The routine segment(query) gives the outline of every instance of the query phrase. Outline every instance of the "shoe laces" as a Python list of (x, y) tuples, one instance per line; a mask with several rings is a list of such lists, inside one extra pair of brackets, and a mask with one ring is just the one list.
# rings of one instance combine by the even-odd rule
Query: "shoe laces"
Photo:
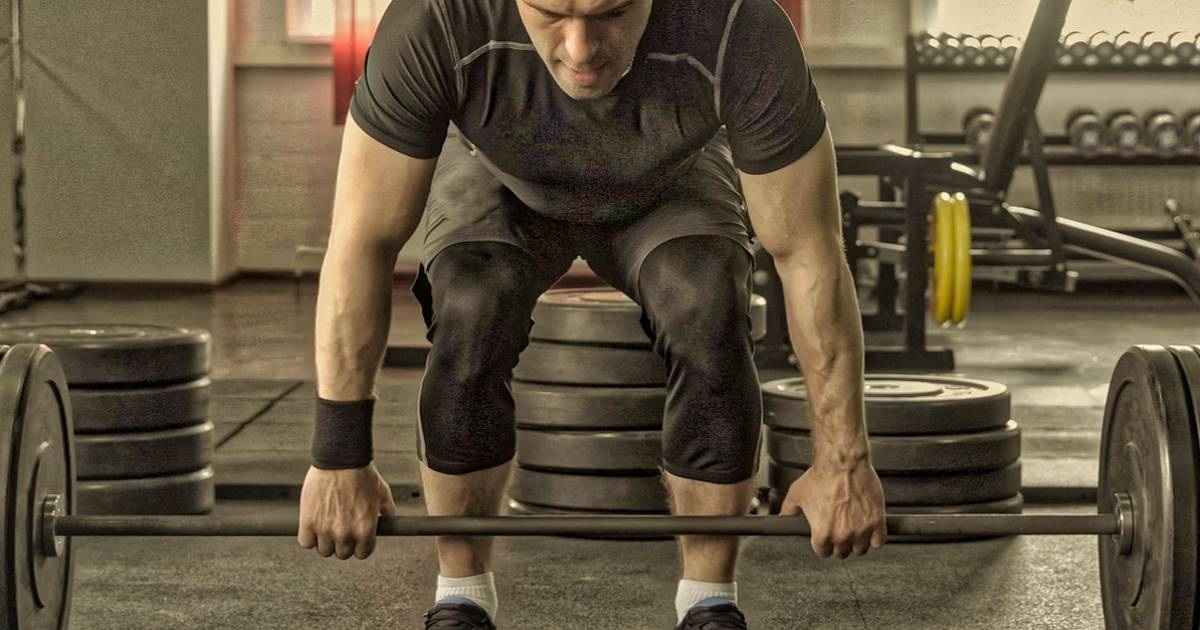
[(488, 621), (486, 612), (476, 606), (452, 604), (444, 604), (437, 606), (425, 614), (425, 630), (489, 630), (491, 626)]
[(684, 630), (749, 630), (744, 615), (735, 605), (729, 604), (720, 605), (692, 610), (685, 619)]

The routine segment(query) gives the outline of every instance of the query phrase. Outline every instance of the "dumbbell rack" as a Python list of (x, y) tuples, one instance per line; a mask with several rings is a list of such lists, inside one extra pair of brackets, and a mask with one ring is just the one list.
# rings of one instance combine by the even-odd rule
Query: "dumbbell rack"
[[(1030, 131), (1039, 137), (1030, 139), (1030, 147), (1019, 163), (1031, 166), (1037, 187), (1039, 208), (1052, 214), (1055, 209), (1047, 166), (1184, 166), (1200, 164), (1200, 156), (1194, 151), (1181, 151), (1168, 156), (1146, 151), (1128, 155), (1105, 151), (1089, 155), (1074, 150), (1066, 134), (1042, 134), (1039, 128)], [(908, 145), (913, 147), (936, 146), (965, 147), (967, 140), (964, 134), (924, 133), (919, 117), (920, 85), (919, 76), (929, 74), (1002, 74), (1011, 71), (1012, 62), (980, 66), (935, 65), (922, 61), (919, 51), (921, 41), (930, 37), (927, 33), (909, 34), (907, 41), (905, 70), (906, 136)], [(1186, 63), (1167, 65), (1159, 63), (1136, 65), (1131, 63), (1086, 65), (1079, 63), (1067, 65), (1056, 61), (1050, 71), (1054, 73), (1096, 75), (1127, 75), (1148, 73), (1185, 76), (1200, 79), (1200, 66)], [(977, 165), (980, 157), (973, 151), (956, 148), (950, 152), (958, 163)], [(1136, 237), (1163, 239), (1178, 238), (1178, 234), (1172, 231), (1130, 233)]]
[[(1034, 112), (1047, 80), (1057, 63), (1055, 55), (1071, 0), (1041, 0), (1019, 54), (1013, 54), (1011, 62), (984, 67), (932, 67), (918, 63), (914, 41), (910, 36), (906, 72), (910, 86), (908, 102), (912, 145), (904, 146), (886, 145), (874, 148), (838, 147), (838, 171), (844, 175), (873, 175), (879, 180), (879, 202), (862, 201), (853, 191), (841, 196), (847, 260), (857, 272), (859, 260), (873, 259), (879, 263), (879, 279), (873, 291), (879, 310), (862, 318), (867, 331), (903, 331), (904, 345), (885, 358), (890, 369), (920, 369), (939, 353), (926, 347), (926, 292), (929, 288), (929, 214), (934, 196), (941, 192), (962, 192), (971, 206), (970, 225), (1020, 240), (1024, 248), (971, 249), (972, 263), (1015, 269), (1038, 287), (1071, 291), (1074, 275), (1065, 266), (1067, 251), (1154, 271), (1175, 280), (1200, 304), (1200, 268), (1195, 257), (1148, 240), (1055, 216), (1046, 165), (1051, 163), (1095, 164), (1096, 160), (1048, 154)], [(1003, 95), (997, 107), (994, 129), (981, 157), (961, 156), (955, 151), (929, 150), (925, 143), (942, 138), (922, 137), (916, 119), (916, 76), (925, 72), (1007, 73)], [(1005, 199), (1016, 170), (1022, 163), (1034, 166), (1039, 194), (1047, 203), (1038, 210), (1010, 205)], [(1186, 238), (1197, 233), (1182, 208), (1175, 221)], [(860, 240), (863, 227), (879, 228), (879, 240)], [(898, 269), (907, 273), (903, 292), (899, 289)], [(961, 144), (966, 137), (956, 135), (953, 139)], [(1116, 163), (1136, 163), (1123, 158)], [(1138, 71), (1151, 69), (1141, 64)]]

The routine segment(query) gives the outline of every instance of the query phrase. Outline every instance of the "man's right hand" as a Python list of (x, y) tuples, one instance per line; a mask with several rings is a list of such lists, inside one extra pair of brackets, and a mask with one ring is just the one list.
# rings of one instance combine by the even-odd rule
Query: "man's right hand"
[(315, 546), (322, 557), (334, 555), (343, 560), (353, 557), (366, 559), (374, 550), (379, 516), (396, 516), (396, 506), (389, 487), (372, 464), (361, 468), (337, 470), (326, 470), (310, 467), (301, 492), (298, 537), (300, 546), (310, 549)]

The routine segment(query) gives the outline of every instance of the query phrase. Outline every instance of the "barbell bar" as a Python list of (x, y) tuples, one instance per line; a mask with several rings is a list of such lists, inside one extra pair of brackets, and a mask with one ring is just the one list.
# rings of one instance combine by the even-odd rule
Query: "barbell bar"
[[(709, 535), (808, 536), (811, 532), (808, 521), (802, 516), (650, 516), (610, 516), (380, 517), (376, 532), (379, 536), (605, 536), (629, 534), (647, 536)], [(1093, 535), (1132, 536), (1132, 502), (1127, 495), (1119, 495), (1115, 500), (1122, 507), (1112, 514), (1042, 514), (886, 515), (888, 534), (927, 536), (979, 535)], [(136, 516), (62, 515), (57, 495), (49, 495), (43, 513), (45, 536), (296, 536), (297, 518), (286, 516)]]

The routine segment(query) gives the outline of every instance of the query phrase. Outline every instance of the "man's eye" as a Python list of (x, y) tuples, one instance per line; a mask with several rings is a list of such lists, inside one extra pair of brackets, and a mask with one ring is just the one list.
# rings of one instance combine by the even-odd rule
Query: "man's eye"
[(622, 8), (605, 14), (604, 18), (611, 19), (620, 17), (628, 11), (628, 9)]

